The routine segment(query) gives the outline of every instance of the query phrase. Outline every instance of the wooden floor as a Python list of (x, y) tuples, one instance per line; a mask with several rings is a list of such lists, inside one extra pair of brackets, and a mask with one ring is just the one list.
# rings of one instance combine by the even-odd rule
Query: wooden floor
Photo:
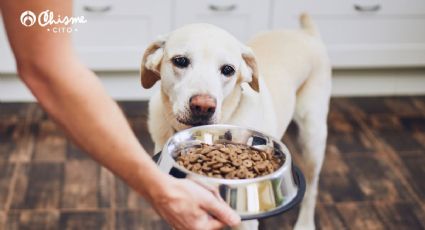
[[(399, 97), (395, 98), (340, 98), (332, 100), (329, 118), (329, 134), (326, 158), (321, 176), (316, 217), (316, 223), (320, 229), (425, 229), (425, 97)], [(35, 104), (0, 104), (0, 229), (170, 229), (139, 196), (109, 172), (90, 159), (70, 142)], [(121, 105), (141, 142), (148, 150), (152, 151), (152, 145), (146, 129), (146, 103), (136, 102), (123, 102)], [(283, 215), (261, 221), (261, 229), (290, 229), (295, 221), (298, 210), (293, 210)], [(296, 164), (301, 164), (298, 147), (295, 143), (296, 127), (292, 124), (284, 140), (295, 157)]]

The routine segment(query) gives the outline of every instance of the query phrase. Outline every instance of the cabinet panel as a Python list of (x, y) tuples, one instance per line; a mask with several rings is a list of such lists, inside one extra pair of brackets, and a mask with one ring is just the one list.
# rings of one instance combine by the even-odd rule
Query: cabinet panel
[(171, 28), (171, 0), (159, 0), (154, 3), (146, 0), (142, 1), (131, 0), (117, 1), (95, 1), (81, 0), (75, 2), (75, 15), (84, 15), (87, 19), (87, 23), (82, 25), (78, 25), (78, 31), (73, 33), (73, 40), (79, 55), (85, 64), (91, 68), (97, 70), (135, 70), (139, 68), (141, 57), (146, 46), (158, 35), (168, 32)]
[[(303, 12), (308, 12), (319, 27), (323, 39), (327, 45), (331, 58), (334, 67), (348, 68), (369, 67), (394, 67), (425, 66), (425, 30), (420, 28), (425, 28), (425, 2), (417, 0), (398, 1), (394, 0), (376, 1), (334, 1), (328, 0), (318, 3), (312, 0), (306, 0), (294, 2), (274, 0), (272, 28), (299, 28), (298, 16)], [(355, 6), (369, 7), (369, 11), (355, 10)], [(379, 9), (372, 9), (373, 6), (379, 6)]]
[(319, 0), (321, 1), (307, 0), (290, 1), (280, 0), (273, 0), (273, 8), (277, 14), (284, 14), (288, 12), (302, 12), (300, 11), (313, 12), (316, 14), (329, 15), (337, 15), (352, 16), (365, 15), (396, 16), (405, 15), (403, 16), (422, 15), (425, 11), (425, 5), (423, 0), (346, 0), (342, 1), (336, 0)]
[(14, 73), (16, 72), (16, 68), (15, 61), (12, 51), (8, 42), (8, 39), (6, 34), (1, 16), (0, 17), (0, 73)]
[(174, 27), (179, 27), (191, 23), (197, 23), (201, 22), (214, 24), (228, 31), (242, 41), (246, 41), (257, 32), (267, 30), (269, 26), (269, 16), (270, 2), (267, 0), (207, 0), (203, 1), (197, 0), (177, 0), (176, 3), (175, 22)]

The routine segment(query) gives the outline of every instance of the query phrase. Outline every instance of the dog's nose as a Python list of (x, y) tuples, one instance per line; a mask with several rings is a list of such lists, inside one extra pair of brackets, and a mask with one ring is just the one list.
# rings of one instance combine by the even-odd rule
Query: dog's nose
[(216, 99), (209, 95), (205, 94), (198, 94), (200, 95), (195, 95), (190, 98), (189, 103), (190, 109), (192, 113), (192, 116), (196, 117), (200, 117), (205, 119), (209, 119), (214, 113), (216, 108)]

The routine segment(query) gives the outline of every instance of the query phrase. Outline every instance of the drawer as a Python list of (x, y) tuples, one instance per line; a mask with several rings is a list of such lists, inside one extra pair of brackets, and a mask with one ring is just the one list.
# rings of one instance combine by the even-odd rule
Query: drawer
[[(425, 66), (425, 20), (425, 1), (412, 0), (402, 1), (387, 0), (383, 1), (333, 1), (329, 0), (321, 1), (319, 6), (314, 0), (307, 0), (294, 2), (274, 0), (272, 28), (299, 28), (298, 16), (303, 12), (307, 12), (311, 15), (318, 26), (323, 39), (327, 46), (333, 66), (337, 68), (382, 67), (408, 67)], [(355, 5), (367, 7), (379, 6), (379, 9), (364, 11), (355, 9)]]
[(79, 14), (88, 15), (102, 14), (111, 15), (145, 15), (149, 13), (158, 13), (165, 12), (170, 9), (171, 1), (169, 0), (159, 0), (154, 2), (146, 0), (100, 0), (74, 0), (74, 15), (81, 15)]
[(304, 11), (316, 14), (335, 15), (349, 15), (353, 16), (358, 15), (389, 15), (398, 16), (402, 15), (406, 16), (411, 15), (423, 15), (425, 11), (425, 2), (422, 0), (346, 0), (342, 1), (334, 0), (323, 0), (319, 1), (307, 0), (292, 1), (274, 0), (274, 9), (282, 13), (290, 11), (298, 11), (296, 12)]
[(158, 0), (153, 5), (151, 1), (144, 0), (142, 1), (133, 0), (113, 1), (108, 0), (98, 1), (79, 0), (75, 2), (74, 9), (74, 15), (83, 16), (87, 19), (87, 23), (78, 26), (78, 31), (72, 33), (74, 44), (82, 61), (94, 70), (137, 70), (140, 66), (141, 57), (147, 45), (156, 37), (161, 34), (167, 33), (171, 28), (171, 0)]
[(228, 31), (242, 41), (246, 41), (254, 34), (260, 31), (268, 30), (269, 24), (269, 19), (270, 0), (187, 0), (176, 0), (175, 9), (174, 27), (179, 27), (190, 23), (201, 22), (214, 24)]

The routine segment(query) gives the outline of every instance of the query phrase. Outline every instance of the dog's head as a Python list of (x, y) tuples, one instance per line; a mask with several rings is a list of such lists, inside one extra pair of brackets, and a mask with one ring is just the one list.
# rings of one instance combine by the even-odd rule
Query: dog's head
[(161, 88), (169, 105), (176, 123), (188, 127), (200, 125), (219, 123), (221, 117), (223, 102), (241, 83), (248, 82), (252, 89), (258, 92), (259, 90), (257, 65), (252, 50), (240, 42), (224, 30), (209, 24), (192, 24), (175, 30), (167, 36), (160, 38), (151, 44), (144, 53), (141, 68), (141, 83), (144, 88), (150, 88), (159, 80), (161, 80)]

